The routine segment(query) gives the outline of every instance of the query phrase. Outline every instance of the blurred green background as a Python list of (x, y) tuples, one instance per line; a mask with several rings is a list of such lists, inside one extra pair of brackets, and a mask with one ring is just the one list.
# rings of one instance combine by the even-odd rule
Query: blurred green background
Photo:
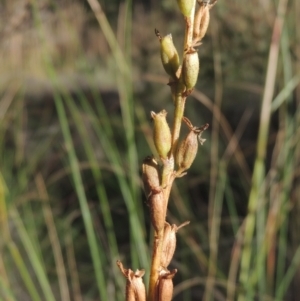
[[(168, 121), (172, 123), (173, 105), (168, 80), (160, 63), (159, 44), (153, 29), (158, 28), (162, 34), (172, 33), (175, 46), (182, 52), (184, 24), (175, 0), (122, 1), (112, 0), (1, 0), (0, 5), (0, 273), (0, 300), (75, 300), (125, 300), (125, 280), (115, 263), (119, 258), (127, 268), (146, 269), (146, 285), (148, 281), (152, 238), (148, 209), (140, 181), (141, 163), (144, 157), (155, 152), (152, 137), (150, 111), (168, 110)], [(208, 122), (211, 126), (202, 136), (207, 139), (186, 177), (176, 180), (172, 191), (167, 219), (171, 223), (179, 224), (187, 220), (192, 222), (178, 232), (176, 253), (170, 267), (179, 269), (174, 281), (174, 300), (197, 301), (232, 300), (298, 300), (300, 293), (300, 185), (300, 112), (300, 2), (296, 0), (219, 1), (212, 10), (209, 30), (199, 49), (201, 69), (196, 89), (188, 99), (185, 114), (196, 127)]]

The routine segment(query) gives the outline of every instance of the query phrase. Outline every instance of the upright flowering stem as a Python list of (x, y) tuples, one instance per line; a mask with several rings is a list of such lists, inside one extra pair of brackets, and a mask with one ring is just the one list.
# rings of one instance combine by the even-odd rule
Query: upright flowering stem
[[(207, 129), (208, 123), (201, 127), (194, 127), (187, 117), (184, 117), (184, 112), (186, 100), (193, 90), (196, 84), (200, 67), (198, 53), (195, 47), (201, 45), (201, 39), (205, 34), (207, 26), (202, 30), (201, 26), (202, 16), (202, 10), (209, 12), (208, 0), (197, 0), (199, 4), (199, 12), (195, 14), (196, 5), (196, 0), (177, 0), (178, 6), (185, 19), (185, 34), (182, 61), (180, 59), (171, 34), (162, 36), (156, 28), (155, 33), (160, 43), (160, 51), (163, 68), (170, 77), (169, 84), (174, 105), (174, 116), (171, 130), (167, 120), (167, 113), (164, 109), (160, 113), (150, 112), (154, 122), (153, 133), (153, 138), (159, 160), (155, 160), (154, 156), (147, 156), (143, 163), (142, 178), (147, 199), (150, 210), (151, 223), (154, 229), (154, 235), (148, 294), (147, 301), (171, 301), (173, 293), (173, 278), (178, 270), (169, 271), (168, 268), (176, 248), (176, 231), (189, 222), (184, 222), (181, 226), (171, 225), (166, 221), (168, 203), (172, 185), (176, 177), (180, 177), (186, 174), (186, 170), (189, 169), (195, 158), (198, 150), (198, 141), (202, 145), (205, 140), (201, 138), (202, 132)], [(142, 278), (144, 271), (138, 270), (134, 273), (131, 269), (124, 269), (120, 261), (118, 264), (123, 274), (127, 279), (127, 296), (126, 301), (143, 301), (145, 296), (144, 288), (142, 284)], [(182, 120), (189, 126), (190, 132), (179, 145), (179, 139)], [(198, 25), (194, 24), (195, 15), (197, 16)]]
[[(184, 113), (186, 99), (187, 95), (185, 89), (185, 87), (182, 83), (180, 78), (174, 81), (176, 82), (170, 83), (171, 87), (172, 95), (175, 105), (173, 126), (171, 130), (172, 132), (172, 145), (170, 155), (166, 160), (162, 160), (163, 164), (162, 175), (162, 187), (164, 190), (164, 196), (165, 216), (166, 216), (168, 201), (172, 184), (175, 178), (174, 173), (174, 159), (178, 142), (182, 120)], [(154, 242), (153, 246), (151, 267), (148, 298), (148, 301), (157, 301), (156, 296), (157, 284), (161, 267), (162, 246), (163, 236), (163, 229), (154, 233)], [(188, 49), (192, 47), (193, 39), (193, 29), (196, 0), (194, 0), (192, 6), (189, 17), (185, 17), (186, 23), (184, 45), (184, 49)], [(185, 55), (186, 51), (184, 51), (183, 58)]]

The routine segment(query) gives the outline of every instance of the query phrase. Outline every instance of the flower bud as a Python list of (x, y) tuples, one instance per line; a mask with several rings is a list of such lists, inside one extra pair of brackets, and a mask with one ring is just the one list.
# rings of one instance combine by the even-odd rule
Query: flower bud
[(179, 229), (191, 222), (187, 221), (177, 227), (174, 223), (172, 226), (169, 223), (165, 222), (164, 232), (162, 248), (161, 265), (163, 268), (167, 268), (171, 261), (173, 257), (176, 247), (176, 234)]
[(123, 265), (118, 259), (117, 264), (123, 274), (126, 278), (127, 279), (126, 286), (126, 301), (146, 301), (146, 293), (145, 286), (142, 280), (143, 275), (145, 274), (145, 270), (136, 270), (136, 272), (134, 272), (130, 269), (124, 269)]
[(167, 113), (165, 110), (163, 110), (157, 114), (152, 111), (151, 114), (152, 117), (154, 122), (153, 137), (154, 143), (156, 147), (157, 151), (159, 155), (162, 159), (166, 159), (171, 148), (171, 132), (168, 124), (166, 118)]
[(156, 300), (161, 301), (170, 301), (172, 300), (173, 292), (173, 279), (176, 273), (177, 273), (177, 269), (175, 269), (171, 271), (165, 270), (167, 271), (161, 271), (160, 274), (157, 287), (157, 296)]
[(182, 72), (182, 78), (187, 90), (189, 90), (193, 89), (196, 84), (198, 78), (199, 70), (200, 66), (198, 53), (194, 49), (190, 49), (185, 55), (183, 63)]
[(190, 17), (194, 4), (195, 0), (177, 0), (178, 5), (181, 12), (185, 17)]
[(154, 158), (155, 157), (148, 156), (144, 159), (142, 167), (142, 178), (144, 186), (144, 190), (147, 198), (148, 198), (153, 194), (157, 193), (161, 191), (160, 184), (160, 177), (159, 168), (158, 164)]
[(161, 192), (151, 195), (149, 198), (150, 214), (151, 222), (154, 228), (157, 233), (161, 231), (163, 229), (165, 221), (165, 205), (163, 192), (161, 189)]
[(191, 123), (188, 118), (184, 117), (183, 116), (183, 121), (186, 123), (190, 130), (190, 131), (186, 137), (181, 143), (178, 148), (176, 154), (176, 163), (179, 169), (177, 173), (178, 174), (179, 174), (188, 169), (189, 169), (195, 158), (197, 153), (198, 147), (198, 139), (201, 144), (203, 144), (205, 140), (206, 139), (202, 139), (201, 136), (202, 132), (207, 129), (209, 125), (207, 124), (199, 128), (200, 127), (193, 127)]
[(178, 53), (175, 46), (173, 42), (172, 36), (173, 35), (169, 34), (164, 37), (162, 37), (157, 29), (155, 29), (155, 32), (158, 37), (160, 41), (160, 46), (161, 58), (163, 66), (168, 75), (170, 75), (172, 79), (176, 80), (178, 77), (177, 73), (179, 69), (180, 65), (180, 61)]

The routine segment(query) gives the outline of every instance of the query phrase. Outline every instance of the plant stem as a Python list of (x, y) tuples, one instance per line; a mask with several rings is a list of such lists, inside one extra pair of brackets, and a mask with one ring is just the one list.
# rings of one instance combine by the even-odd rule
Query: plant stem
[(160, 263), (162, 247), (163, 237), (163, 228), (159, 233), (155, 233), (153, 248), (152, 259), (151, 266), (150, 279), (149, 286), (148, 301), (155, 301), (155, 292), (157, 280), (158, 280)]
[[(174, 114), (174, 118), (172, 130), (172, 147), (169, 156), (166, 160), (163, 160), (162, 181), (161, 185), (164, 190), (164, 212), (166, 217), (166, 215), (169, 197), (172, 185), (175, 178), (174, 167), (174, 159), (178, 143), (182, 119), (184, 112), (186, 99), (185, 90), (185, 86), (181, 83), (181, 79), (172, 84), (175, 85), (171, 89), (173, 96), (175, 107)], [(151, 267), (148, 296), (148, 301), (156, 301), (156, 286), (158, 279), (161, 266), (161, 257), (164, 229), (154, 234), (154, 242), (153, 246)], [(184, 46), (183, 59), (186, 52), (185, 49), (192, 47), (193, 33), (194, 15), (196, 3), (196, 0), (195, 0), (193, 8), (191, 13), (191, 17), (185, 19), (186, 21), (186, 26), (184, 42)]]
[(172, 131), (172, 154), (175, 158), (175, 155), (177, 147), (180, 131), (182, 120), (183, 115), (184, 113), (186, 97), (183, 97), (181, 92), (180, 94), (176, 95), (175, 102), (174, 121)]

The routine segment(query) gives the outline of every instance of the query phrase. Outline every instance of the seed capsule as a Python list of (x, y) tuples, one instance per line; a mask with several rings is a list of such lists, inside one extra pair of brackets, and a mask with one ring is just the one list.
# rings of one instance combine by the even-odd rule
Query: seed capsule
[(166, 118), (167, 113), (164, 109), (162, 111), (156, 114), (156, 113), (152, 111), (151, 114), (152, 117), (154, 122), (153, 137), (154, 143), (156, 147), (157, 151), (159, 155), (162, 159), (166, 159), (171, 148), (171, 132), (168, 124)]
[(198, 53), (192, 48), (186, 53), (184, 58), (182, 70), (182, 78), (187, 90), (189, 90), (193, 89), (196, 84), (198, 77), (200, 66)]
[(156, 232), (160, 232), (163, 229), (165, 221), (165, 208), (164, 203), (165, 205), (163, 191), (160, 192), (155, 194), (154, 194), (149, 197), (150, 214), (151, 222)]
[(205, 35), (207, 31), (210, 19), (210, 11), (208, 6), (205, 6), (204, 9), (204, 11), (201, 19), (199, 31), (198, 40), (201, 41)]
[(126, 286), (126, 301), (146, 301), (146, 293), (145, 286), (142, 280), (143, 275), (145, 274), (145, 270), (136, 270), (136, 272), (134, 272), (130, 269), (124, 269), (123, 265), (118, 259), (117, 264), (123, 274), (126, 278), (127, 279)]
[(142, 167), (142, 178), (144, 186), (144, 190), (147, 198), (148, 198), (153, 194), (157, 193), (161, 191), (160, 184), (160, 177), (159, 168), (158, 164), (154, 158), (150, 156), (148, 156), (144, 159)]
[(217, 1), (216, 0), (211, 4), (209, 4), (211, 0), (203, 0), (197, 2), (201, 5), (195, 15), (194, 24), (194, 28), (193, 33), (194, 43), (199, 43), (205, 35), (207, 31), (210, 19), (210, 9), (215, 5)]
[(173, 80), (179, 79), (177, 73), (179, 69), (180, 65), (180, 61), (178, 53), (175, 46), (173, 42), (172, 36), (171, 34), (165, 35), (167, 36), (162, 37), (157, 29), (155, 29), (155, 33), (159, 39), (160, 41), (160, 46), (161, 58), (163, 66), (168, 75), (170, 75)]
[(193, 38), (195, 40), (199, 41), (199, 35), (201, 22), (204, 12), (206, 6), (205, 5), (201, 5), (201, 2), (200, 5), (195, 15), (194, 21)]
[(193, 127), (191, 123), (188, 118), (184, 117), (183, 116), (183, 121), (186, 123), (190, 130), (190, 131), (184, 140), (182, 141), (177, 150), (176, 157), (176, 163), (179, 169), (176, 174), (180, 175), (183, 171), (189, 169), (195, 158), (198, 150), (198, 140), (202, 145), (206, 139), (202, 139), (201, 136), (202, 132), (207, 129), (209, 125), (207, 124), (199, 128), (200, 127)]
[(178, 5), (181, 12), (185, 17), (190, 17), (194, 4), (195, 0), (177, 0)]
[(167, 268), (171, 261), (173, 257), (176, 247), (176, 234), (179, 229), (191, 222), (187, 221), (185, 222), (179, 226), (177, 226), (174, 224), (171, 226), (169, 223), (165, 222), (164, 233), (162, 248), (161, 265), (163, 268)]
[(173, 292), (173, 279), (176, 273), (177, 273), (177, 269), (175, 269), (171, 271), (165, 270), (164, 272), (164, 270), (159, 273), (161, 274), (159, 277), (157, 289), (157, 296), (156, 300), (161, 301), (170, 301), (172, 300)]

